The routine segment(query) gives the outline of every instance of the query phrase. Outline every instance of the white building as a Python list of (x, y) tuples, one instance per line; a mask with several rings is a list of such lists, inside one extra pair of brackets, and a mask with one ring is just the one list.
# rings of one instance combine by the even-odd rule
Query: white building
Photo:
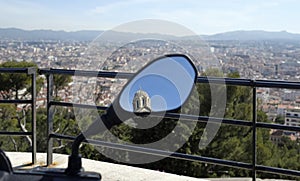
[(285, 114), (285, 125), (290, 126), (300, 126), (300, 110), (293, 110), (291, 111), (286, 111)]

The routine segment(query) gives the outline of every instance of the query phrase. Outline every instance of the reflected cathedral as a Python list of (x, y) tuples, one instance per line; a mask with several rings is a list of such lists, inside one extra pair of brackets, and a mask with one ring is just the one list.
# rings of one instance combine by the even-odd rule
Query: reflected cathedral
[(150, 98), (147, 92), (144, 91), (140, 89), (140, 90), (137, 91), (134, 96), (133, 101), (133, 108), (134, 112), (139, 113), (144, 113), (151, 112), (151, 103)]

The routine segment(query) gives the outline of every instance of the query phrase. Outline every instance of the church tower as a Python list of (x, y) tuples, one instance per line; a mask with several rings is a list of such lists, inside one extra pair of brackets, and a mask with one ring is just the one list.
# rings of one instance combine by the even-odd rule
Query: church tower
[(133, 108), (134, 112), (140, 113), (147, 112), (151, 112), (151, 103), (149, 95), (144, 91), (140, 89), (140, 90), (137, 91), (134, 96), (132, 104), (133, 104)]

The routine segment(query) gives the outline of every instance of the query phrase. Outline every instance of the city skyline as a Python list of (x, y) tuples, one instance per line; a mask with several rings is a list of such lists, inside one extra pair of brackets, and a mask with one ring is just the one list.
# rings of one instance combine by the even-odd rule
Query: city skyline
[(0, 28), (7, 28), (14, 27), (28, 30), (39, 29), (46, 29), (70, 31), (87, 30), (107, 30), (112, 29), (118, 25), (133, 21), (145, 19), (159, 19), (174, 22), (184, 26), (197, 34), (205, 34), (209, 35), (219, 33), (238, 30), (254, 30), (277, 31), (287, 31), (293, 33), (300, 33), (300, 26), (297, 18), (300, 14), (297, 8), (300, 4), (300, 1), (290, 0), (284, 1), (280, 0), (274, 1), (243, 1), (239, 0), (223, 1), (218, 2), (214, 1), (197, 1), (187, 0), (183, 5), (181, 1), (168, 1), (148, 0), (136, 1), (138, 0), (115, 1), (106, 2), (94, 1), (81, 1), (83, 0), (67, 1), (50, 0), (42, 1), (28, 0), (24, 1), (16, 0), (8, 1), (0, 0)]

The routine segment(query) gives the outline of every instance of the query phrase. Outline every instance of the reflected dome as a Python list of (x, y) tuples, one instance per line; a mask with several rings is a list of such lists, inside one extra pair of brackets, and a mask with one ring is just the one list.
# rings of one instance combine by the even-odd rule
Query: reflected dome
[(147, 92), (144, 91), (140, 89), (140, 90), (137, 91), (134, 96), (132, 104), (133, 104), (133, 108), (134, 112), (139, 113), (147, 112), (151, 112), (151, 103), (150, 98)]

